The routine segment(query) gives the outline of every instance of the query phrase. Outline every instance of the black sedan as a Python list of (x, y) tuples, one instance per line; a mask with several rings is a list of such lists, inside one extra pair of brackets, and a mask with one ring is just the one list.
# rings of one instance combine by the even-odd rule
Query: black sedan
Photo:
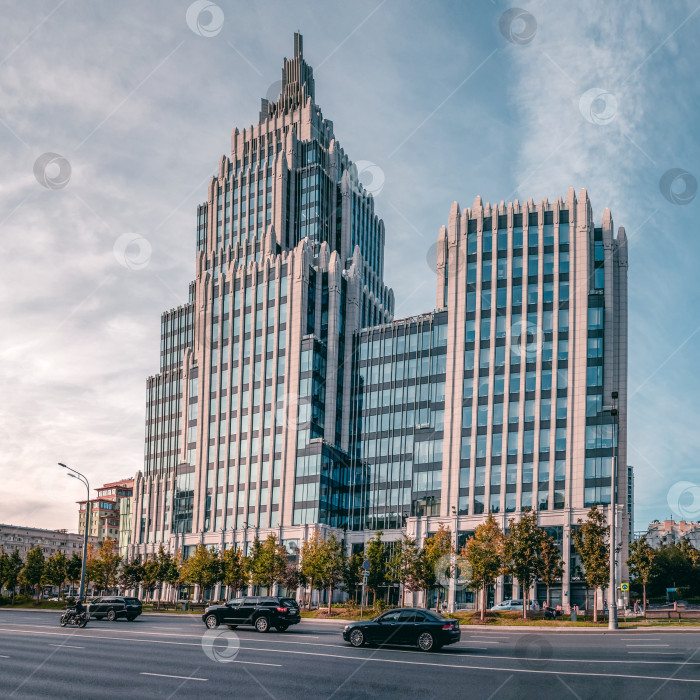
[(374, 619), (351, 623), (343, 629), (343, 639), (357, 648), (367, 644), (413, 645), (424, 651), (435, 651), (446, 645), (458, 642), (461, 636), (458, 620), (445, 617), (439, 613), (422, 609), (402, 608), (389, 611)]

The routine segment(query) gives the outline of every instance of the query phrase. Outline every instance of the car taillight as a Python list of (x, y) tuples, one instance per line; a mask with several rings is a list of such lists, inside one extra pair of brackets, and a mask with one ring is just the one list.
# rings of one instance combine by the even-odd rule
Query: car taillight
[(445, 630), (450, 630), (454, 629), (454, 625), (451, 623), (450, 623), (442, 626), (442, 629)]
[(288, 612), (288, 608), (284, 607), (277, 607), (276, 610), (281, 613), (285, 613)]

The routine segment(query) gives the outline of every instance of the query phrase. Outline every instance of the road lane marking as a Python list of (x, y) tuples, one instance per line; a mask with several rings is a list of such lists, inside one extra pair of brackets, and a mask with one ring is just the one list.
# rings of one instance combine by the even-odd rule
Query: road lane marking
[(671, 652), (651, 651), (628, 651), (627, 654), (643, 654), (666, 655), (675, 655), (683, 653), (681, 652)]
[(4, 655), (0, 655), (0, 658), (11, 658), (10, 656)]
[(81, 646), (76, 646), (64, 644), (49, 644), (49, 646), (52, 646), (62, 648), (85, 649)]
[[(290, 650), (266, 648), (241, 647), (242, 650), (287, 654), (308, 655), (334, 658), (366, 660), (379, 662), (441, 666), (470, 669), (499, 670), (518, 672), (527, 672), (522, 669), (495, 668), (457, 664), (447, 664), (380, 658), (368, 658), (359, 654), (351, 656), (299, 650)], [(700, 662), (682, 661), (646, 661), (590, 659), (562, 658), (541, 659), (542, 662), (617, 664), (652, 665), (680, 665), (699, 666)], [(81, 636), (95, 639), (184, 646), (200, 646), (200, 643), (118, 637), (106, 637), (81, 634)], [(668, 680), (664, 677), (659, 677), (616, 674), (570, 672), (566, 671), (551, 671), (552, 674), (605, 676), (629, 678), (647, 678), (659, 680)], [(59, 631), (53, 632), (37, 632), (25, 630), (15, 630), (0, 627), (0, 631), (29, 635), (73, 636)], [(514, 656), (480, 655), (478, 659), (491, 659), (509, 661), (516, 661)], [(410, 650), (384, 649), (380, 650), (389, 653), (407, 653), (426, 657), (424, 652)], [(440, 654), (436, 653), (430, 656), (450, 659), (449, 651)], [(700, 682), (700, 680), (682, 679), (671, 678), (680, 682)], [(546, 673), (545, 671), (535, 670), (530, 672)], [(344, 644), (341, 648), (348, 648)]]
[(630, 647), (670, 647), (670, 644), (628, 644), (625, 646)]
[[(503, 642), (497, 641), (488, 641), (480, 639), (474, 639), (475, 642), (481, 644), (500, 644)], [(468, 641), (462, 641), (456, 643), (458, 644), (464, 644), (469, 643), (470, 640), (466, 640)]]
[(178, 679), (182, 680), (203, 681), (208, 681), (208, 679), (195, 677), (187, 677), (175, 675), (154, 673), (145, 672), (141, 672), (140, 675), (163, 677)]

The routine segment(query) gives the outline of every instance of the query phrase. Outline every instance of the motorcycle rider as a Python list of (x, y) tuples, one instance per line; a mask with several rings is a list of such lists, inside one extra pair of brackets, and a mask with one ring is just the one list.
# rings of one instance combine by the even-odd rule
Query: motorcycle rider
[(68, 619), (72, 619), (73, 617), (77, 617), (85, 611), (84, 606), (82, 602), (82, 598), (78, 598), (74, 606), (68, 610)]

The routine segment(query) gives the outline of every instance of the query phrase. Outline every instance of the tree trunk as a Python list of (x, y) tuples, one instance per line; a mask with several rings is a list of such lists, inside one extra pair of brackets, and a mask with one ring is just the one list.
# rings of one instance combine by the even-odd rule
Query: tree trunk
[(328, 612), (329, 616), (331, 614), (332, 602), (332, 595), (333, 587), (331, 584), (328, 588), (328, 593), (329, 597), (328, 604)]
[(528, 595), (528, 589), (523, 587), (523, 619), (527, 619), (527, 615)]
[(547, 585), (547, 595), (546, 602), (548, 608), (550, 604), (550, 587), (551, 586)]
[(480, 614), (480, 618), (483, 623), (485, 617), (486, 595), (486, 588), (485, 583), (482, 588), (482, 602)]
[(643, 615), (646, 616), (646, 585), (644, 582), (643, 587)]
[(594, 588), (593, 607), (593, 622), (596, 623), (597, 621), (597, 588), (598, 587)]

